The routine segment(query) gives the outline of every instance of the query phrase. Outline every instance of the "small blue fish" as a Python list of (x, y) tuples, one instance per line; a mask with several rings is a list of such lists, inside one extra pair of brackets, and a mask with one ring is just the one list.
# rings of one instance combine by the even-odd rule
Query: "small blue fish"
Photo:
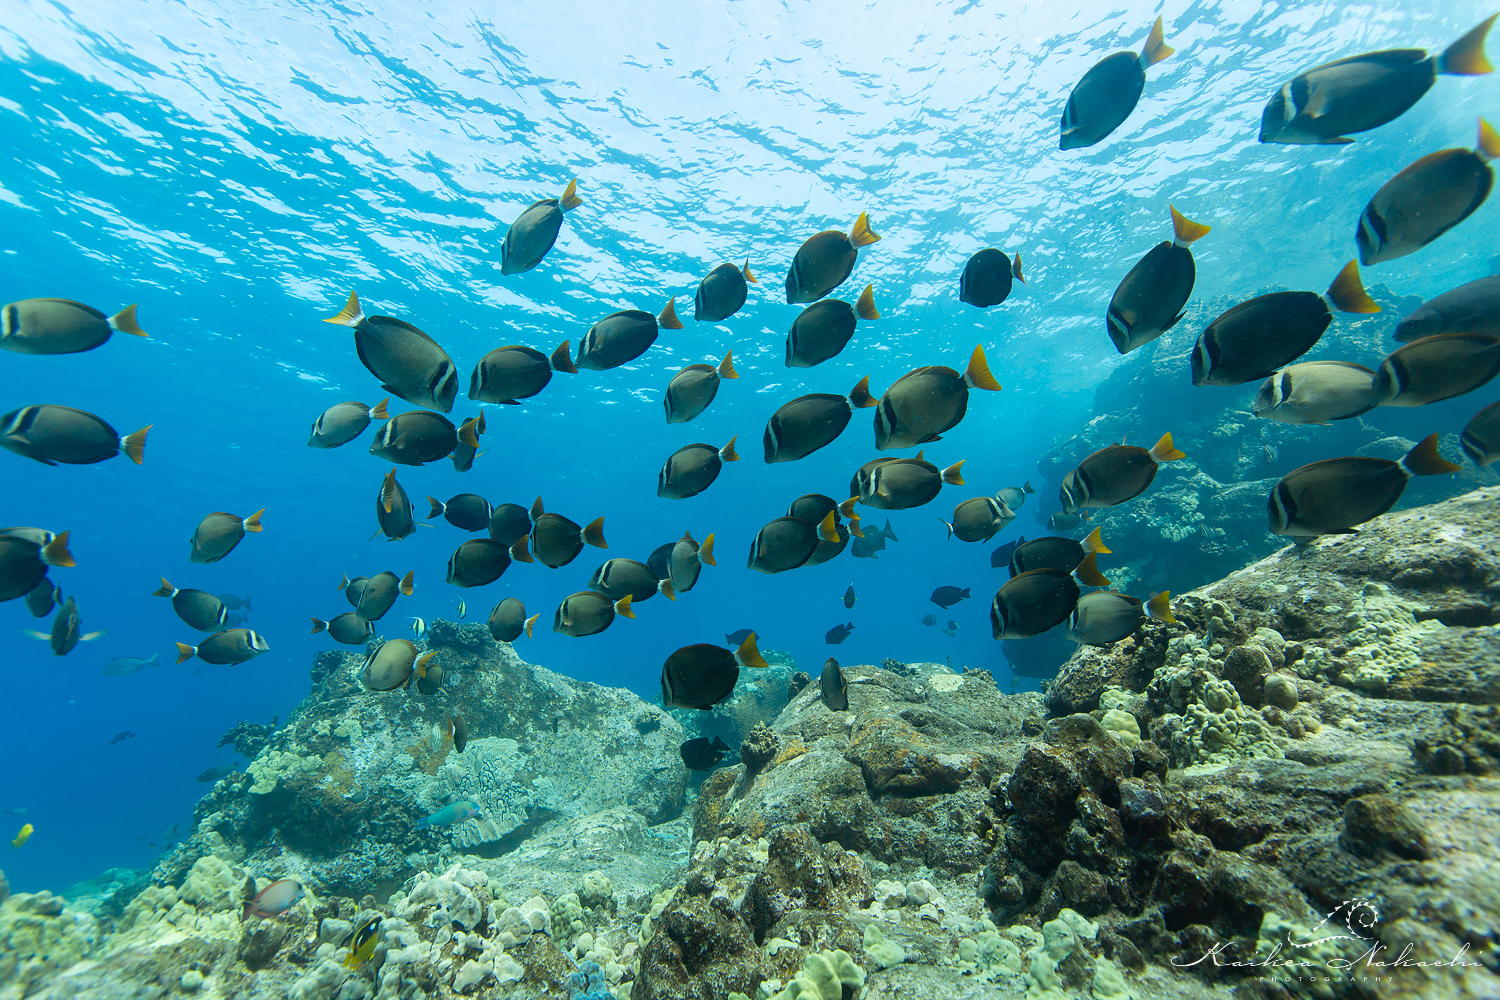
[(449, 804), (436, 812), (417, 821), (415, 825), (417, 829), (433, 826), (449, 826), (471, 818), (483, 818), (480, 810), (476, 803), (466, 799)]
[(143, 659), (132, 657), (112, 657), (107, 665), (101, 672), (104, 676), (123, 676), (140, 671), (145, 665), (159, 666), (157, 654), (153, 653), (149, 659)]

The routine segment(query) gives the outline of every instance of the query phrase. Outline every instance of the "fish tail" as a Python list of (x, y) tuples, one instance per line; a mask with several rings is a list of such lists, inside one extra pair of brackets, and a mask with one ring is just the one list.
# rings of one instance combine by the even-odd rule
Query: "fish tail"
[(1461, 467), (1445, 460), (1438, 451), (1438, 436), (1434, 433), (1425, 438), (1408, 452), (1401, 462), (1402, 466), (1413, 476), (1422, 476), (1446, 474), (1458, 472)]
[(529, 535), (524, 535), (511, 545), (509, 552), (510, 556), (513, 560), (524, 563), (532, 563), (535, 561), (528, 549)]
[[(347, 573), (344, 573), (340, 584), (335, 588), (338, 590), (344, 590), (349, 584), (349, 578), (347, 577)], [(163, 580), (164, 584), (165, 580)]]
[(676, 601), (676, 593), (670, 579), (658, 580), (657, 588), (658, 592), (662, 594), (672, 601)]
[(600, 516), (583, 529), (581, 535), (583, 542), (600, 548), (607, 549), (608, 545), (604, 535), (603, 526), (604, 517)]
[(756, 633), (752, 631), (735, 651), (736, 658), (743, 666), (759, 669), (767, 668), (768, 664), (759, 651)]
[(147, 333), (138, 326), (136, 319), (136, 304), (130, 304), (108, 319), (108, 324), (110, 328), (118, 332), (141, 337), (150, 337)]
[(882, 238), (871, 229), (867, 212), (861, 212), (852, 227), (850, 237), (851, 242), (857, 249), (879, 241)]
[(1154, 619), (1168, 623), (1176, 624), (1176, 620), (1171, 611), (1170, 599), (1171, 595), (1169, 591), (1163, 591), (1150, 599), (1146, 604), (1147, 614)]
[(616, 614), (629, 618), (637, 617), (631, 607), (632, 601), (630, 593), (626, 595), (614, 603), (614, 609)]
[(1096, 563), (1096, 553), (1091, 551), (1075, 569), (1074, 574), (1080, 582), (1092, 587), (1104, 587), (1109, 586), (1111, 581), (1098, 570)]
[(970, 387), (992, 391), (1000, 391), (1002, 387), (990, 371), (982, 345), (976, 345), (964, 373), (964, 382)]
[(848, 531), (855, 537), (863, 538), (865, 535), (860, 524), (860, 518), (855, 514), (851, 514), (849, 517)]
[(582, 204), (582, 200), (576, 193), (576, 187), (577, 183), (576, 178), (572, 178), (569, 182), (565, 190), (559, 200), (559, 205), (564, 212), (571, 210), (578, 207)]
[(883, 534), (885, 538), (891, 541), (899, 541), (892, 530), (889, 518), (887, 518), (883, 530)]
[(153, 425), (148, 425), (135, 432), (120, 439), (120, 448), (135, 464), (139, 465), (143, 464), (144, 450), (147, 434)]
[(1452, 75), (1483, 75), (1493, 71), (1493, 67), (1483, 51), (1487, 33), (1499, 15), (1492, 15), (1452, 44), (1438, 58), (1438, 73)]
[(531, 521), (535, 523), (545, 511), (542, 497), (539, 495), (534, 501), (530, 509), (529, 516)]
[(939, 518), (939, 519), (945, 526), (947, 530), (947, 539), (945, 540), (951, 541), (954, 531), (953, 525), (945, 519)]
[(960, 471), (965, 460), (960, 460), (942, 471), (941, 476), (943, 483), (951, 485), (964, 485), (965, 483)]
[(311, 616), (312, 627), (309, 634), (316, 634), (326, 631), (328, 622)]
[(325, 322), (352, 327), (358, 326), (366, 317), (355, 292), (351, 290), (348, 300), (344, 308), (334, 316), (324, 319)]
[(657, 317), (658, 324), (662, 329), (677, 330), (683, 329), (683, 325), (675, 313), (675, 297), (669, 299), (666, 306)]
[(414, 592), (414, 571), (408, 571), (400, 583), (398, 589), (401, 594), (410, 597)]
[(878, 402), (869, 391), (869, 377), (865, 375), (856, 385), (849, 395), (850, 402), (856, 408), (865, 408), (879, 406)]
[(1381, 307), (1370, 298), (1361, 281), (1357, 261), (1351, 260), (1345, 265), (1326, 292), (1328, 299), (1342, 312), (1367, 314), (1381, 312)]
[(1176, 51), (1165, 43), (1162, 17), (1159, 16), (1154, 23), (1142, 51), (1141, 58), (1142, 65), (1148, 67), (1167, 58)]
[(874, 299), (873, 282), (861, 292), (856, 304), (856, 310), (860, 318), (866, 320), (880, 319), (880, 315)]
[(745, 263), (741, 268), (741, 272), (745, 280), (749, 283), (758, 283), (758, 279), (754, 276), (749, 267), (749, 259), (747, 255)]
[(166, 578), (161, 578), (161, 587), (157, 590), (153, 592), (152, 596), (165, 597), (170, 597), (177, 591), (169, 582)]
[(1180, 247), (1187, 247), (1211, 231), (1211, 227), (1194, 221), (1184, 216), (1173, 206), (1169, 205), (1174, 231), (1174, 243)]
[(1026, 481), (1023, 487), (1024, 493), (1029, 494), (1034, 494), (1036, 491), (1031, 485), (1029, 481)]
[(157, 653), (153, 653), (150, 658), (149, 658), (143, 662), (156, 666), (160, 666)]
[(68, 547), (69, 530), (56, 535), (41, 551), (41, 559), (50, 566), (69, 568), (75, 567), (76, 563)]
[(1500, 158), (1500, 135), (1488, 122), (1481, 118), (1478, 125), (1478, 138), (1476, 152), (1483, 160), (1488, 161)]
[(388, 396), (374, 407), (369, 410), (369, 415), (372, 419), (383, 420), (389, 419), (387, 407), (389, 400)]
[(550, 365), (556, 371), (572, 374), (577, 374), (578, 370), (571, 358), (570, 340), (564, 340), (554, 351), (550, 358)]
[(446, 505), (442, 502), (429, 495), (427, 497), (431, 509), (427, 519), (433, 519), (445, 512)]
[(1108, 548), (1102, 539), (1100, 527), (1097, 527), (1083, 540), (1082, 545), (1086, 552), (1095, 553), (1111, 554), (1112, 550)]
[(245, 531), (250, 532), (260, 532), (263, 530), (261, 522), (261, 516), (266, 508), (262, 508), (247, 518), (242, 521), (242, 526)]
[(1186, 457), (1185, 453), (1175, 449), (1171, 432), (1166, 432), (1149, 452), (1153, 460), (1157, 463), (1180, 460)]
[(732, 349), (726, 353), (716, 370), (719, 378), (724, 379), (737, 379), (739, 376), (732, 363)]
[(479, 444), (476, 427), (478, 421), (465, 421), (458, 435), (463, 444), (467, 445), (468, 447), (477, 449)]
[(22, 629), (23, 634), (27, 635), (32, 638), (41, 641), (50, 641), (51, 637), (50, 633), (46, 633), (36, 630)]
[(382, 505), (386, 513), (392, 513), (397, 483), (395, 477), (395, 468), (394, 465), (385, 477), (381, 495)]
[(730, 441), (718, 452), (721, 462), (730, 462), (739, 461), (740, 457), (735, 450), (734, 446), (737, 439), (737, 435), (730, 438)]
[(178, 642), (175, 644), (178, 650), (178, 658), (176, 662), (179, 664), (193, 657), (197, 652), (196, 647)]
[(717, 566), (714, 556), (714, 548), (715, 534), (711, 532), (699, 548), (698, 557), (701, 564), (712, 566)]
[(856, 517), (854, 507), (860, 497), (852, 497), (838, 505), (838, 512), (843, 516), (852, 519)]
[(818, 526), (818, 535), (821, 540), (835, 544), (839, 539), (836, 526), (835, 511), (829, 511)]
[(1023, 275), (1021, 253), (1017, 251), (1013, 260), (1011, 270), (1014, 278), (1020, 281), (1024, 284), (1026, 280)]
[(539, 614), (535, 614), (524, 621), (524, 633), (527, 638), (532, 638), (534, 627), (540, 616)]

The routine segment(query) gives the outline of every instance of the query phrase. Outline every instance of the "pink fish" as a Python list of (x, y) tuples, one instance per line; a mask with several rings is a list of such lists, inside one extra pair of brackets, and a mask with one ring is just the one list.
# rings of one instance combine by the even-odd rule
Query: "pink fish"
[(281, 879), (272, 883), (244, 904), (242, 920), (247, 919), (252, 915), (261, 918), (278, 917), (306, 896), (303, 885), (293, 880)]

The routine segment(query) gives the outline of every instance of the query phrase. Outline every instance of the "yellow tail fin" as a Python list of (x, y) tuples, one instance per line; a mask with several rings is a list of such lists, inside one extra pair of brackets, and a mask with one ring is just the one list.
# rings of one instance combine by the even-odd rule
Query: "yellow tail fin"
[(264, 512), (265, 508), (263, 508), (242, 521), (242, 526), (245, 531), (250, 532), (260, 532), (263, 530), (261, 522), (261, 516)]
[(1074, 574), (1080, 582), (1088, 586), (1099, 587), (1108, 587), (1111, 581), (1098, 570), (1096, 563), (1096, 552), (1089, 552), (1078, 566), (1074, 569)]
[(401, 581), (398, 588), (400, 593), (405, 596), (412, 596), (414, 592), (414, 571), (409, 571)]
[(559, 205), (564, 212), (574, 209), (582, 204), (581, 198), (577, 196), (576, 191), (577, 182), (575, 178), (570, 180), (563, 194), (559, 199)]
[(1015, 279), (1020, 281), (1024, 284), (1026, 280), (1023, 275), (1022, 270), (1022, 265), (1021, 254), (1017, 250), (1012, 265), (1012, 273)]
[(1438, 450), (1438, 434), (1431, 434), (1410, 450), (1400, 463), (1413, 475), (1420, 476), (1446, 474), (1458, 471), (1461, 467), (1443, 459)]
[(631, 595), (627, 594), (623, 597), (614, 603), (614, 609), (616, 614), (629, 618), (637, 617), (631, 608)]
[(1483, 160), (1488, 161), (1500, 158), (1500, 136), (1490, 124), (1481, 118), (1479, 122), (1479, 135), (1476, 152)]
[(749, 259), (747, 256), (745, 263), (741, 268), (741, 272), (745, 280), (749, 283), (758, 283), (758, 279), (754, 276), (749, 267)]
[(1357, 261), (1351, 260), (1345, 265), (1326, 292), (1328, 299), (1342, 312), (1366, 314), (1381, 312), (1381, 307), (1370, 298), (1361, 282)]
[(726, 353), (716, 370), (719, 378), (724, 379), (737, 379), (739, 376), (732, 363), (732, 349)]
[(964, 373), (964, 382), (971, 387), (991, 391), (1000, 391), (1002, 387), (991, 373), (982, 345), (976, 345)]
[(389, 402), (389, 397), (388, 396), (373, 408), (369, 410), (369, 415), (372, 419), (381, 420), (387, 420), (389, 417), (387, 406)]
[(834, 511), (829, 511), (819, 525), (818, 530), (818, 535), (821, 540), (828, 542), (837, 543), (839, 539)]
[(161, 578), (161, 587), (157, 590), (153, 592), (152, 596), (165, 597), (170, 597), (175, 593), (175, 589), (165, 577)]
[(604, 549), (608, 548), (603, 529), (604, 517), (600, 516), (582, 530), (582, 540), (587, 544)]
[(540, 616), (538, 613), (525, 620), (524, 627), (524, 631), (527, 638), (532, 638), (534, 627)]
[(196, 647), (190, 646), (179, 642), (175, 644), (179, 654), (176, 662), (179, 664), (196, 655)]
[(395, 470), (394, 465), (386, 476), (382, 489), (381, 498), (384, 511), (388, 513), (392, 513), (396, 487)]
[(534, 559), (528, 548), (530, 535), (523, 535), (510, 546), (509, 555), (515, 561), (526, 563), (533, 563)]
[(716, 562), (714, 558), (714, 548), (715, 534), (711, 532), (700, 547), (698, 557), (701, 564), (712, 566), (717, 566)]
[(351, 290), (348, 300), (344, 308), (338, 313), (331, 317), (324, 319), (324, 322), (351, 327), (357, 327), (365, 318), (365, 314), (355, 292)]
[(1166, 432), (1149, 452), (1154, 461), (1158, 463), (1169, 461), (1177, 461), (1186, 457), (1185, 453), (1178, 450), (1174, 447), (1171, 432)]
[(550, 358), (550, 366), (556, 371), (572, 374), (577, 374), (578, 370), (571, 358), (570, 340), (564, 340), (554, 351)]
[(856, 305), (856, 311), (861, 319), (870, 320), (880, 319), (880, 315), (875, 302), (873, 291), (873, 283), (867, 285), (858, 298)]
[(41, 559), (50, 566), (68, 568), (76, 567), (76, 563), (68, 547), (69, 530), (56, 534), (53, 540), (43, 547), (41, 551)]
[(131, 304), (118, 312), (108, 320), (108, 325), (113, 329), (119, 332), (140, 337), (150, 337), (147, 333), (138, 326), (136, 319), (137, 304)]
[(839, 504), (838, 510), (841, 515), (852, 520), (856, 519), (856, 515), (854, 509), (856, 504), (860, 498), (856, 496), (849, 499)]
[(143, 464), (144, 450), (147, 434), (153, 425), (148, 425), (121, 439), (120, 443), (121, 449), (135, 464), (139, 465)]
[(1082, 546), (1086, 552), (1095, 553), (1111, 554), (1112, 550), (1106, 546), (1101, 537), (1101, 528), (1096, 527), (1082, 542)]
[(1480, 75), (1492, 72), (1493, 68), (1484, 51), (1486, 35), (1499, 15), (1492, 15), (1447, 48), (1439, 58), (1439, 72), (1452, 75)]
[(683, 329), (683, 325), (676, 315), (675, 308), (675, 298), (671, 298), (658, 316), (658, 324), (661, 329), (678, 330)]
[(856, 385), (848, 397), (853, 407), (858, 408), (865, 408), (877, 406), (878, 402), (869, 391), (869, 377), (865, 375)]
[(740, 457), (736, 452), (734, 446), (738, 435), (734, 435), (730, 440), (719, 452), (720, 462), (730, 462), (739, 461)]
[(741, 664), (747, 667), (758, 669), (768, 668), (768, 664), (759, 651), (756, 634), (752, 631), (735, 651), (735, 656)]
[(857, 249), (879, 241), (882, 238), (871, 229), (867, 212), (861, 212), (851, 229), (850, 240)]
[(1173, 54), (1176, 50), (1165, 44), (1163, 26), (1163, 19), (1159, 16), (1154, 23), (1143, 49), (1141, 56), (1143, 66), (1151, 66)]
[(1156, 620), (1175, 624), (1176, 620), (1172, 613), (1170, 603), (1170, 591), (1165, 591), (1151, 598), (1146, 604), (1146, 609), (1149, 616)]
[(1185, 217), (1173, 206), (1169, 205), (1174, 231), (1174, 240), (1176, 245), (1185, 247), (1190, 245), (1211, 231), (1211, 227), (1196, 222)]
[(944, 483), (951, 485), (964, 485), (965, 481), (962, 477), (960, 470), (965, 460), (960, 461), (943, 470), (941, 475)]
[(658, 592), (675, 602), (676, 598), (676, 593), (670, 579), (659, 580), (657, 586)]
[(848, 529), (853, 536), (862, 538), (865, 537), (861, 527), (860, 520), (857, 515), (850, 515), (849, 520)]

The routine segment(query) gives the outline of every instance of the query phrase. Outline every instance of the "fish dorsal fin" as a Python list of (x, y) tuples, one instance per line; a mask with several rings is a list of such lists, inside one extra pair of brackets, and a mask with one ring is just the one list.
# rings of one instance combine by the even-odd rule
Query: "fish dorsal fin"
[(919, 449), (915, 457), (915, 461), (919, 462), (924, 461), (924, 449)]

